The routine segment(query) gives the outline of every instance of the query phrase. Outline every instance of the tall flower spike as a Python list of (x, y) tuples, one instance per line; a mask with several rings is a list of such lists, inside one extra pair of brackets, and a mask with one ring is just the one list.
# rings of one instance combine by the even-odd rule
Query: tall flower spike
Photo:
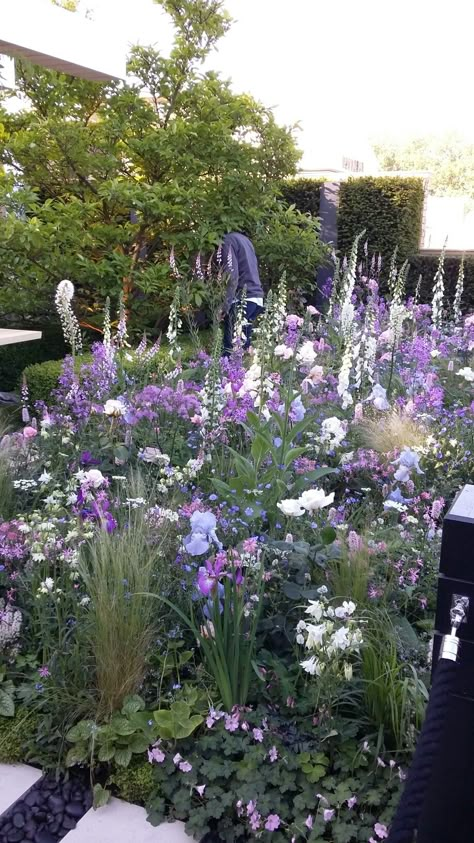
[(119, 309), (118, 313), (119, 319), (117, 329), (116, 340), (118, 348), (129, 347), (128, 339), (127, 320), (127, 315), (124, 303), (123, 293), (122, 295), (121, 293), (119, 301)]
[(181, 349), (178, 343), (179, 332), (182, 325), (182, 321), (180, 315), (180, 303), (181, 299), (179, 286), (177, 284), (170, 308), (169, 317), (169, 323), (167, 333), (167, 337), (169, 345), (169, 354), (172, 360), (179, 355), (181, 351)]
[(73, 355), (82, 351), (82, 340), (79, 323), (73, 311), (71, 303), (74, 295), (74, 287), (71, 281), (65, 279), (57, 285), (55, 297), (55, 304), (60, 319), (64, 337), (66, 342), (70, 345)]
[(108, 351), (111, 347), (111, 331), (110, 308), (110, 299), (108, 295), (105, 302), (104, 310), (103, 329), (103, 344)]
[(440, 257), (437, 270), (435, 276), (433, 286), (432, 313), (432, 320), (433, 326), (439, 330), (442, 326), (443, 312), (444, 286), (444, 274), (445, 253), (447, 242), (446, 238)]
[(462, 316), (461, 309), (461, 303), (464, 286), (464, 253), (460, 263), (456, 286), (455, 295), (453, 305), (453, 314), (455, 325), (459, 324)]

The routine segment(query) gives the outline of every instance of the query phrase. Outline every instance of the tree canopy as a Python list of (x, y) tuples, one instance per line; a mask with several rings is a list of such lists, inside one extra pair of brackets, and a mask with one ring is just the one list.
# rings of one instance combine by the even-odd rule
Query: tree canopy
[(430, 186), (431, 193), (441, 196), (453, 196), (458, 195), (474, 197), (474, 144), (454, 132), (438, 136), (416, 137), (403, 142), (388, 140), (374, 142), (374, 149), (383, 170), (426, 170), (431, 173)]
[(28, 106), (13, 115), (0, 105), (0, 206), (4, 210), (0, 228), (0, 313), (28, 313), (34, 311), (48, 310), (54, 285), (64, 277), (76, 282), (85, 310), (91, 316), (108, 295), (117, 297), (121, 289), (140, 294), (129, 299), (141, 315), (167, 306), (172, 296), (173, 283), (167, 259), (171, 248), (184, 260), (190, 260), (194, 252), (211, 250), (228, 230), (247, 229), (261, 244), (264, 277), (271, 282), (285, 261), (284, 247), (270, 247), (284, 219), (288, 225), (289, 272), (297, 283), (307, 285), (322, 254), (317, 222), (280, 205), (277, 199), (281, 179), (295, 172), (299, 154), (290, 128), (278, 126), (271, 111), (247, 95), (233, 94), (229, 83), (213, 72), (203, 72), (202, 62), (231, 24), (219, 0), (161, 0), (161, 5), (172, 17), (176, 37), (169, 57), (145, 46), (132, 49), (128, 68), (137, 81), (133, 84), (90, 82), (19, 63), (18, 84)]

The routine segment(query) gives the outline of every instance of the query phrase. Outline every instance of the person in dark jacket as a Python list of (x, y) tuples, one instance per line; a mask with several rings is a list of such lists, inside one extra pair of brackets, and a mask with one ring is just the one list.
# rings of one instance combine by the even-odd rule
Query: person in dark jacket
[(231, 232), (224, 237), (222, 248), (222, 264), (226, 273), (229, 277), (222, 312), (224, 323), (224, 354), (228, 355), (232, 350), (235, 318), (238, 304), (241, 299), (244, 289), (246, 298), (246, 324), (244, 328), (245, 335), (244, 348), (248, 349), (251, 342), (253, 323), (262, 312), (264, 295), (260, 279), (257, 258), (252, 242), (247, 236), (236, 232)]

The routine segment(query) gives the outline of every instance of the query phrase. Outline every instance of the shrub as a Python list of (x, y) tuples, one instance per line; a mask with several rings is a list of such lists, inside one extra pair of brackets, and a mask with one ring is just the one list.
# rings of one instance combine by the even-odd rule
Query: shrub
[(424, 186), (422, 178), (368, 177), (349, 179), (340, 186), (338, 221), (338, 247), (341, 254), (348, 254), (354, 239), (359, 232), (365, 229), (370, 253), (381, 252), (386, 268), (396, 246), (398, 247), (398, 260), (403, 261), (418, 251), (421, 236), (424, 195)]
[(152, 765), (147, 761), (132, 764), (126, 768), (122, 768), (116, 767), (108, 783), (114, 785), (118, 796), (128, 802), (140, 805), (145, 805), (150, 798), (155, 785)]
[(38, 716), (30, 709), (18, 708), (14, 718), (0, 717), (0, 763), (17, 763), (25, 760), (27, 752), (27, 744), (34, 738), (38, 723)]
[(295, 205), (296, 209), (303, 213), (309, 213), (315, 217), (319, 217), (320, 205), (320, 189), (325, 184), (325, 179), (298, 178), (286, 181), (281, 184), (281, 196), (285, 204), (290, 205)]

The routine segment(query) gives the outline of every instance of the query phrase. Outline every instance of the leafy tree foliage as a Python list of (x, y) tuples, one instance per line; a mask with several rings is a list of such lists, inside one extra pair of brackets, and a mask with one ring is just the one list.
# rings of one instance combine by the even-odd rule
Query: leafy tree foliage
[(0, 208), (4, 209), (0, 229), (0, 314), (48, 312), (54, 285), (65, 276), (76, 283), (84, 312), (91, 321), (107, 295), (116, 299), (123, 289), (130, 307), (143, 322), (167, 308), (174, 292), (167, 258), (173, 246), (179, 260), (190, 261), (197, 251), (209, 252), (228, 230), (245, 229), (262, 244), (264, 278), (271, 280), (284, 260), (282, 244), (271, 247), (283, 219), (288, 223), (289, 282), (309, 285), (322, 252), (316, 221), (295, 211), (289, 212), (276, 201), (280, 179), (294, 172), (299, 155), (290, 129), (276, 125), (272, 112), (247, 95), (236, 95), (215, 72), (202, 72), (202, 62), (231, 24), (219, 0), (160, 0), (174, 22), (175, 40), (169, 58), (146, 46), (133, 49), (128, 67), (137, 82), (99, 84), (20, 64), (17, 84), (29, 107), (13, 115), (0, 106)]

